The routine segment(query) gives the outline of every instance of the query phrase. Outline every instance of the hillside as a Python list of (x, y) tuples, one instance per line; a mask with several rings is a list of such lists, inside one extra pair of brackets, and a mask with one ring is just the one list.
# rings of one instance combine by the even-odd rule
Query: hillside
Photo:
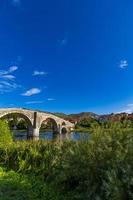
[(121, 121), (121, 120), (123, 121), (125, 119), (129, 120), (133, 120), (133, 114), (123, 113), (115, 114), (111, 113), (113, 114), (99, 115), (92, 112), (80, 112), (82, 113), (72, 114), (67, 114), (69, 115), (62, 113), (52, 113), (57, 116), (66, 119), (64, 120), (69, 120), (75, 122), (75, 121), (79, 121), (86, 118), (93, 118), (99, 121)]
[(99, 116), (97, 114), (90, 112), (80, 112), (82, 113), (72, 114), (67, 114), (69, 115), (62, 113), (53, 113), (57, 116), (63, 118), (66, 120), (77, 120), (77, 121), (81, 120), (85, 118), (91, 118), (89, 117), (97, 119)]

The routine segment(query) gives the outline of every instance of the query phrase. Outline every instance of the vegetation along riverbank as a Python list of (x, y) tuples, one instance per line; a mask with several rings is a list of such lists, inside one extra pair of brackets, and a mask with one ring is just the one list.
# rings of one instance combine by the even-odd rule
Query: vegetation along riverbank
[(132, 158), (133, 154), (133, 133), (131, 130), (121, 129), (117, 127), (106, 131), (102, 128), (98, 128), (93, 132), (91, 140), (74, 142), (74, 141), (53, 142), (39, 141), (41, 142), (23, 141), (13, 142), (9, 129), (6, 122), (0, 121), (0, 200), (21, 200), (25, 199), (38, 200), (55, 200), (53, 199), (60, 200), (64, 199), (68, 200), (83, 199), (94, 200), (98, 199), (103, 200), (118, 200), (133, 199), (133, 162)]

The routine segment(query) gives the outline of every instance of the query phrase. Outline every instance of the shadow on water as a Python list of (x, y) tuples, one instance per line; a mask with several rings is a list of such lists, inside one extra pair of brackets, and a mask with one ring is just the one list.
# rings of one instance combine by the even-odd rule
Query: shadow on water
[[(62, 140), (60, 141), (67, 140), (75, 141), (84, 140), (89, 140), (91, 135), (89, 133), (85, 133), (75, 132), (63, 134), (54, 134), (53, 132), (49, 131), (47, 132), (40, 132), (40, 136), (39, 139), (42, 140), (50, 141), (55, 140)], [(13, 132), (13, 136), (14, 140), (27, 140), (27, 132), (23, 131), (24, 132), (20, 131), (17, 130)]]

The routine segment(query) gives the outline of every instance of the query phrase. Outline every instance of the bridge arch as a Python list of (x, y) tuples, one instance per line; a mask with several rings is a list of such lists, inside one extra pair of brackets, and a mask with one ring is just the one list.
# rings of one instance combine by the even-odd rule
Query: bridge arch
[(47, 118), (43, 119), (42, 120), (40, 123), (40, 128), (41, 128), (43, 123), (44, 124), (50, 123), (51, 124), (51, 128), (53, 131), (53, 133), (58, 133), (59, 132), (58, 128), (58, 124), (56, 120), (54, 118), (50, 117), (45, 117)]
[(66, 127), (62, 127), (61, 132), (62, 134), (66, 134), (68, 131)]
[(30, 118), (25, 114), (21, 112), (15, 112), (11, 111), (13, 112), (2, 113), (4, 114), (0, 115), (0, 119), (7, 119), (13, 117), (13, 115), (15, 115), (20, 118), (24, 119), (27, 125), (27, 138), (32, 136), (33, 128), (32, 122)]

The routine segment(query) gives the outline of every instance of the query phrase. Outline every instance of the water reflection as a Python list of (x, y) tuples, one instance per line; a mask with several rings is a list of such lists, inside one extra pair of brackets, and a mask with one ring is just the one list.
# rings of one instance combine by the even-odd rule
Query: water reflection
[[(51, 131), (47, 132), (40, 132), (40, 137), (35, 139), (38, 140), (44, 140), (48, 141), (57, 140), (63, 141), (64, 140), (70, 140), (75, 141), (82, 140), (86, 140), (90, 139), (90, 135), (89, 133), (85, 133), (75, 132), (63, 134), (53, 134), (53, 132), (49, 132)], [(14, 140), (27, 140), (27, 132), (18, 131), (14, 131)]]

